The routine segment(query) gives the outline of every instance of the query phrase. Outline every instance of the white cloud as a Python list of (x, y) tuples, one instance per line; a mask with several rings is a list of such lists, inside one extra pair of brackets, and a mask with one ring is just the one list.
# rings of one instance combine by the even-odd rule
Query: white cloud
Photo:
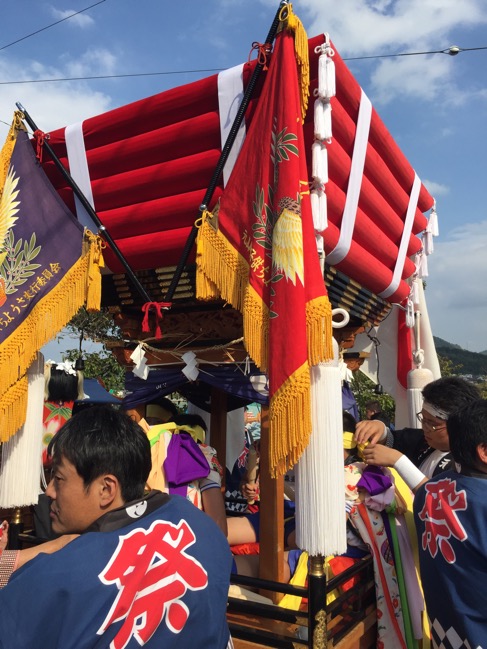
[(487, 219), (478, 223), (466, 223), (451, 232), (445, 241), (440, 240), (435, 243), (435, 250), (428, 260), (430, 275), (426, 280), (426, 297), (433, 331), (435, 335), (474, 351), (483, 351), (487, 349), (487, 336), (485, 326), (487, 319), (487, 293), (485, 286), (487, 275)]
[(72, 9), (64, 10), (59, 10), (54, 7), (50, 7), (51, 13), (56, 20), (61, 20), (69, 18), (66, 22), (70, 24), (81, 28), (85, 28), (91, 26), (95, 22), (89, 14), (85, 13), (80, 13), (76, 14), (76, 10)]
[[(306, 25), (310, 36), (327, 31), (342, 57), (354, 57), (444, 50), (454, 43), (460, 31), (477, 29), (487, 23), (487, 3), (482, 0), (381, 0), (301, 0), (296, 10)], [(449, 105), (462, 103), (473, 97), (481, 98), (485, 88), (467, 89), (458, 65), (452, 66), (453, 58), (447, 55), (437, 54), (426, 56), (412, 56), (375, 60), (374, 71), (371, 79), (374, 104), (385, 104), (398, 98), (413, 97), (432, 102), (447, 99)], [(261, 0), (267, 5), (276, 4), (271, 0)], [(461, 83), (462, 91), (458, 93), (457, 88)]]
[[(1, 86), (0, 105), (0, 120), (10, 123), (18, 100), (23, 105), (41, 130), (48, 131), (82, 120), (105, 111), (111, 108), (112, 100), (107, 94), (93, 90), (83, 83), (54, 83), (34, 83), (5, 85)], [(10, 79), (18, 81), (29, 79), (71, 76), (67, 71), (69, 66), (62, 69), (46, 66), (37, 61), (33, 61), (27, 66), (13, 63), (9, 58), (0, 58), (0, 79), (5, 82)], [(0, 139), (2, 143), (8, 131), (8, 125), (0, 122)], [(85, 74), (89, 68), (86, 64), (83, 69)]]
[(313, 34), (325, 31), (329, 32), (340, 51), (350, 56), (383, 53), (385, 49), (390, 52), (411, 51), (419, 44), (424, 44), (435, 39), (437, 46), (429, 49), (438, 49), (441, 40), (460, 27), (476, 27), (487, 22), (487, 10), (484, 0), (440, 0), (401, 0), (380, 2), (372, 0), (349, 0), (339, 3), (334, 0), (303, 0), (300, 4), (312, 16), (310, 31)]
[(450, 187), (440, 183), (426, 179), (422, 179), (423, 183), (428, 190), (432, 196), (436, 197), (446, 195), (450, 193)]
[(88, 50), (81, 56), (75, 59), (66, 56), (62, 58), (65, 68), (66, 75), (72, 77), (78, 77), (94, 75), (98, 76), (114, 74), (117, 69), (117, 58), (108, 50), (101, 48), (93, 48)]

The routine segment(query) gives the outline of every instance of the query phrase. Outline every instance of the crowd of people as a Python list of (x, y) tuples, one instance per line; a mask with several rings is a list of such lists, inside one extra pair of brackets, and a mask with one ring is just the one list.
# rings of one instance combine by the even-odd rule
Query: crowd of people
[[(143, 646), (191, 647), (196, 629), (202, 646), (224, 648), (231, 645), (225, 613), (231, 570), (256, 575), (259, 557), (241, 559), (234, 546), (259, 543), (259, 508), (239, 516), (227, 516), (222, 490), (223, 471), (213, 448), (206, 443), (206, 424), (199, 415), (181, 415), (168, 398), (142, 407), (125, 411), (109, 406), (92, 406), (67, 419), (48, 441), (43, 460), (52, 473), (45, 495), (53, 537), (44, 544), (20, 550), (7, 550), (8, 522), (0, 525), (0, 648), (54, 646), (79, 649), (102, 646), (127, 647), (132, 639)], [(381, 619), (378, 634), (383, 647), (410, 646), (408, 638), (421, 639), (422, 594), (414, 576), (414, 558), (403, 517), (409, 500), (401, 490), (403, 482), (414, 497), (414, 516), (419, 549), (421, 579), (434, 646), (482, 647), (487, 635), (487, 598), (478, 587), (487, 571), (484, 535), (487, 479), (487, 403), (474, 385), (460, 378), (448, 377), (426, 385), (417, 428), (396, 430), (380, 413), (380, 403), (367, 403), (366, 419), (357, 423), (349, 413), (343, 412), (343, 433), (347, 535), (347, 558), (356, 559), (370, 553), (375, 561), (377, 598)], [(285, 494), (285, 579), (292, 579), (301, 551), (295, 545), (293, 499)], [(249, 502), (259, 501), (258, 474), (242, 475), (241, 492)], [(42, 583), (42, 597), (38, 597), (38, 585)]]

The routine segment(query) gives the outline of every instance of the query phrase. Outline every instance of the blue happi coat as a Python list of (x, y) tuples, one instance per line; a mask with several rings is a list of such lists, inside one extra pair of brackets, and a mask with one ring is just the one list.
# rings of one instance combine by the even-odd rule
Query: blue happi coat
[(414, 499), (414, 513), (419, 546), (421, 576), (428, 616), (431, 624), (432, 646), (444, 649), (487, 649), (487, 475), (482, 476), (464, 475), (450, 470), (432, 479), (420, 488)]
[(231, 557), (227, 540), (211, 519), (180, 496), (167, 496), (153, 491), (148, 498), (105, 515), (94, 526), (95, 531), (85, 533), (54, 555), (42, 554), (13, 574), (9, 583), (0, 593), (0, 648), (7, 649), (141, 649), (139, 647), (172, 649), (225, 649), (229, 638), (226, 613)]

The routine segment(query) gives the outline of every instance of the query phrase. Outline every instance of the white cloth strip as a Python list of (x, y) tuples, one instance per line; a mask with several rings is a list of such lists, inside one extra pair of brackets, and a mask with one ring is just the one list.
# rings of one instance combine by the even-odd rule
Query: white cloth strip
[[(243, 64), (230, 68), (218, 74), (218, 95), (220, 124), (221, 142), (222, 150), (226, 141), (242, 101), (244, 93), (243, 78)], [(226, 186), (245, 138), (246, 133), (245, 120), (243, 120), (236, 137), (223, 170), (223, 174), (224, 186)]]
[[(87, 158), (83, 132), (83, 123), (79, 122), (65, 128), (65, 139), (70, 172), (71, 176), (82, 192), (91, 206), (95, 209)], [(79, 200), (75, 195), (76, 214), (79, 222), (85, 227), (94, 232), (98, 232), (98, 228), (88, 213)]]
[(400, 283), (408, 248), (418, 202), (421, 185), (422, 184), (416, 173), (412, 188), (400, 245), (394, 271), (392, 280), (389, 286), (379, 294), (380, 297), (387, 298), (393, 294), (397, 289)]
[(327, 255), (327, 263), (331, 265), (337, 264), (343, 260), (349, 252), (352, 240), (363, 176), (372, 114), (372, 106), (370, 101), (362, 89), (353, 153), (347, 193), (337, 246)]

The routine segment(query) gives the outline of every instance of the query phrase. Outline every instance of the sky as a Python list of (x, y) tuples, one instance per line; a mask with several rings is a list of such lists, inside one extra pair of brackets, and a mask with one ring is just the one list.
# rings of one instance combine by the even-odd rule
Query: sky
[[(487, 6), (486, 0), (301, 0), (292, 3), (296, 14), (301, 18), (310, 37), (327, 31), (335, 45), (413, 167), (436, 200), (440, 232), (429, 260), (426, 295), (433, 334), (471, 351), (487, 351), (487, 165), (484, 152), (487, 139)], [(279, 5), (276, 0), (218, 0), (167, 2), (159, 0), (53, 0), (19, 0), (1, 3), (0, 70), (0, 141), (4, 141), (17, 101), (21, 102), (41, 130), (47, 131), (76, 122), (110, 109), (198, 79), (247, 60), (253, 41), (264, 41)], [(145, 76), (47, 82), (43, 80), (133, 74)], [(461, 48), (456, 57), (445, 53), (399, 56), (389, 55), (422, 52), (448, 51), (452, 45)]]

